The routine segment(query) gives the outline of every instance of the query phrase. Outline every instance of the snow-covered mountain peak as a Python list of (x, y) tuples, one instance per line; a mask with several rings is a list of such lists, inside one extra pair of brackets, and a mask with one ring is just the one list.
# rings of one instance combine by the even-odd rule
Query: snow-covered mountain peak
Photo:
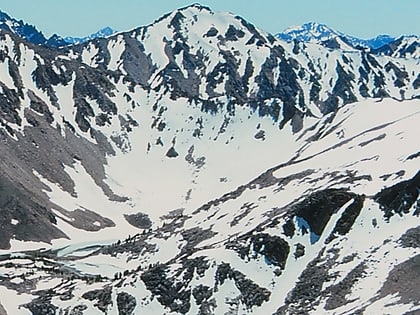
[(403, 36), (396, 38), (389, 35), (383, 34), (377, 36), (369, 39), (363, 39), (334, 30), (323, 24), (311, 22), (302, 25), (286, 29), (283, 33), (276, 34), (279, 39), (289, 42), (293, 41), (318, 44), (333, 50), (338, 49), (345, 51), (369, 51), (374, 54), (382, 55), (386, 55), (394, 57), (413, 58), (420, 56), (420, 41), (418, 36), (414, 35)]
[[(197, 37), (202, 37), (203, 31), (208, 30), (211, 26), (215, 27), (219, 26), (222, 30), (226, 29), (229, 24), (240, 24), (240, 19), (234, 16), (233, 14), (225, 12), (215, 12), (208, 7), (197, 4), (194, 4), (178, 9), (167, 14), (156, 20), (155, 22), (148, 26), (148, 28), (157, 28), (161, 29), (166, 27), (176, 32), (181, 30), (192, 34), (197, 33)], [(192, 27), (192, 31), (188, 29)]]
[(210, 13), (214, 12), (213, 11), (210, 7), (202, 5), (203, 4), (197, 3), (193, 3), (193, 4), (180, 8), (177, 10), (174, 11), (186, 11), (190, 10), (197, 13), (204, 11), (206, 11)]
[(298, 40), (303, 40), (309, 42), (317, 40), (317, 41), (324, 40), (331, 38), (333, 36), (337, 36), (341, 34), (330, 28), (324, 24), (313, 22), (307, 22), (300, 26), (296, 26), (286, 29), (283, 33), (279, 34), (279, 38), (289, 41), (297, 39)]
[(105, 38), (110, 36), (116, 33), (117, 32), (110, 27), (106, 27), (94, 33), (84, 37), (73, 37), (69, 36), (64, 38), (64, 40), (67, 44), (68, 45), (72, 45), (81, 44), (94, 39), (99, 38)]
[[(420, 192), (418, 124), (419, 118), (420, 60), (383, 56), (363, 50), (343, 51), (344, 39), (331, 37), (328, 48), (314, 43), (280, 41), (237, 16), (193, 5), (167, 14), (150, 25), (59, 49), (30, 44), (6, 32), (0, 33), (0, 314), (26, 315), (63, 314), (304, 314), (370, 314), (415, 312), (420, 308), (418, 284)], [(306, 27), (317, 35), (328, 31), (317, 24)]]

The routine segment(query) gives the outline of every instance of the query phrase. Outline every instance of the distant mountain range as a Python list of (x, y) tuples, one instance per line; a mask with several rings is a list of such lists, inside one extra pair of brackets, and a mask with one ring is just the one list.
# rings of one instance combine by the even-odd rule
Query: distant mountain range
[(287, 29), (283, 32), (276, 34), (279, 39), (289, 42), (293, 41), (319, 44), (331, 49), (354, 50), (368, 50), (372, 53), (377, 54), (387, 55), (395, 57), (411, 57), (416, 58), (420, 57), (419, 37), (415, 35), (406, 35), (396, 38), (389, 35), (381, 35), (368, 39), (362, 39), (342, 33), (331, 28), (324, 24), (309, 22), (300, 26), (292, 27)]
[(396, 55), (412, 56), (418, 49), (416, 38), (394, 40), (378, 48), (356, 48), (346, 38), (331, 34), (328, 38), (339, 47), (330, 49), (324, 41), (280, 40), (239, 16), (194, 4), (168, 13), (150, 24), (109, 36), (104, 31), (97, 34), (100, 38), (65, 39), (57, 35), (47, 39), (35, 28), (1, 13), (0, 37), (0, 315), (101, 315), (212, 314), (271, 315), (417, 314), (420, 309), (419, 271), (420, 259), (420, 144), (418, 137), (420, 114), (420, 59), (389, 57)]
[[(415, 35), (404, 35), (397, 38), (384, 34), (368, 39), (361, 39), (335, 30), (324, 24), (313, 22), (309, 22), (299, 26), (291, 27), (282, 32), (277, 34), (276, 37), (287, 42), (299, 42), (319, 44), (330, 49), (355, 50), (367, 50), (373, 54), (407, 58), (420, 58), (420, 43), (419, 36)], [(81, 44), (94, 39), (108, 37), (117, 32), (111, 28), (106, 27), (93, 34), (83, 37), (63, 37), (55, 33), (51, 37), (47, 38), (34, 26), (26, 23), (21, 20), (16, 20), (0, 10), (0, 29), (11, 31), (27, 41), (37, 45), (45, 45), (51, 47), (62, 47), (72, 45)]]
[(324, 43), (333, 39), (340, 38), (353, 47), (359, 47), (377, 49), (392, 42), (396, 39), (389, 35), (379, 35), (373, 38), (366, 40), (344, 34), (333, 29), (324, 24), (309, 22), (300, 26), (288, 28), (283, 32), (278, 34), (277, 37), (286, 41), (291, 41), (295, 40), (300, 41), (316, 43)]
[(17, 20), (9, 16), (7, 13), (0, 11), (0, 28), (11, 32), (16, 34), (27, 41), (37, 45), (46, 45), (50, 47), (59, 47), (83, 43), (96, 38), (101, 38), (109, 36), (115, 33), (116, 31), (109, 27), (105, 27), (97, 32), (85, 37), (66, 37), (64, 38), (54, 33), (50, 38), (46, 38), (41, 31), (37, 30), (35, 26), (28, 24), (21, 20)]
[(65, 36), (64, 41), (70, 44), (78, 44), (82, 43), (98, 38), (103, 38), (111, 35), (115, 33), (116, 31), (109, 27), (105, 27), (97, 32), (85, 37), (66, 37)]

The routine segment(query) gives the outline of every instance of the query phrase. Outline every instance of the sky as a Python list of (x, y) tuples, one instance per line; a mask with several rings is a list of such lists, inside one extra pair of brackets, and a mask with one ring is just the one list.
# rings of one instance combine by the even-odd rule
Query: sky
[(109, 26), (118, 31), (124, 31), (149, 24), (164, 14), (196, 2), (208, 6), (215, 11), (227, 11), (243, 17), (260, 28), (271, 33), (278, 33), (289, 27), (313, 21), (325, 24), (338, 31), (365, 39), (373, 37), (379, 34), (388, 34), (396, 37), (401, 35), (420, 34), (420, 0), (276, 0), (203, 0), (199, 1), (169, 0), (32, 0), (0, 0), (0, 9), (15, 18), (34, 25), (48, 37), (55, 33), (64, 36), (84, 36), (95, 32), (104, 27)]

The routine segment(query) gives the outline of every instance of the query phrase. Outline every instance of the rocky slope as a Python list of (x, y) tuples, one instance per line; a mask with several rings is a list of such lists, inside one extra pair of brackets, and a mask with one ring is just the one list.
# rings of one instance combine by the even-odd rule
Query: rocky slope
[(331, 50), (320, 45), (300, 42), (282, 42), (239, 17), (195, 5), (175, 11), (137, 30), (58, 49), (33, 44), (7, 30), (0, 33), (0, 213), (0, 249), (0, 304), (8, 314), (162, 314), (166, 313), (195, 314), (377, 313), (377, 309), (400, 313), (418, 310), (419, 297), (412, 287), (418, 277), (418, 160), (420, 149), (416, 138), (419, 113), (419, 59), (373, 55), (364, 51)]

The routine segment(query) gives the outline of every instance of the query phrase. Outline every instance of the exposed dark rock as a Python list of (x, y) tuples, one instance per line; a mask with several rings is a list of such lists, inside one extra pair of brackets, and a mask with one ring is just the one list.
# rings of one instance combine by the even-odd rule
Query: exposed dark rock
[(339, 219), (338, 219), (334, 229), (326, 240), (325, 243), (327, 244), (339, 235), (346, 235), (350, 230), (353, 226), (355, 221), (359, 215), (363, 207), (365, 196), (354, 196), (354, 202), (348, 206), (344, 211)]
[[(104, 228), (110, 227), (114, 227), (115, 223), (111, 220), (100, 215), (88, 209), (76, 209), (72, 211), (58, 210), (60, 212), (64, 215), (63, 220), (74, 227), (87, 231), (98, 231)], [(69, 220), (65, 218), (71, 218)]]
[(30, 303), (24, 306), (29, 309), (32, 314), (33, 315), (55, 315), (58, 308), (47, 301), (39, 300), (35, 300)]
[(252, 249), (257, 253), (265, 256), (266, 261), (270, 264), (277, 266), (283, 269), (287, 260), (290, 249), (288, 243), (284, 240), (278, 236), (266, 234), (258, 234), (252, 236), (251, 241), (252, 245), (253, 245)]
[[(2, 227), (0, 231), (0, 248), (5, 249), (10, 248), (10, 240), (12, 237), (19, 240), (28, 240), (50, 242), (52, 239), (65, 237), (67, 236), (55, 226), (56, 220), (51, 211), (44, 207), (40, 201), (34, 200), (33, 195), (30, 191), (23, 189), (11, 181), (6, 177), (0, 174), (0, 226)], [(14, 225), (11, 223), (12, 219), (17, 220), (18, 224)]]
[(178, 153), (175, 149), (174, 147), (171, 147), (166, 154), (166, 156), (170, 158), (174, 158), (178, 157), (179, 154)]
[(414, 81), (413, 84), (412, 84), (415, 89), (418, 89), (420, 86), (420, 75), (419, 73), (417, 77)]
[(66, 309), (66, 312), (65, 310), (64, 315), (84, 315), (85, 313), (84, 311), (89, 308), (85, 305), (78, 305), (71, 308)]
[(419, 152), (411, 154), (411, 155), (407, 157), (407, 160), (410, 160), (420, 157), (420, 150)]
[(394, 83), (395, 87), (401, 88), (405, 86), (407, 82), (409, 77), (407, 72), (403, 70), (396, 66), (393, 62), (389, 61), (385, 66), (385, 70), (388, 72), (391, 72), (391, 70), (394, 74), (395, 79)]
[(210, 229), (203, 230), (203, 229), (199, 227), (195, 227), (187, 230), (182, 231), (181, 234), (182, 235), (184, 240), (187, 241), (187, 245), (184, 246), (184, 249), (191, 249), (195, 247), (197, 245), (205, 240), (210, 238), (217, 234), (216, 233)]
[(255, 204), (251, 203), (245, 203), (241, 208), (239, 212), (233, 219), (230, 224), (232, 226), (236, 226), (241, 220), (249, 215), (252, 211), (252, 210), (257, 208), (257, 206)]
[(294, 236), (295, 231), (295, 227), (294, 223), (292, 219), (288, 219), (284, 225), (283, 226), (283, 232), (286, 236), (290, 237), (290, 238)]
[[(125, 45), (125, 49), (121, 57), (123, 61), (124, 68), (128, 75), (134, 82), (146, 87), (150, 78), (156, 69), (156, 67), (153, 63), (150, 55), (147, 55), (145, 52), (144, 46), (138, 41), (134, 39), (128, 34), (124, 34)], [(106, 48), (105, 51), (109, 51)]]
[(117, 304), (119, 315), (133, 315), (137, 304), (136, 302), (136, 298), (129, 294), (125, 292), (122, 292), (117, 294)]
[(417, 227), (413, 228), (412, 228), (408, 230), (403, 234), (399, 240), (399, 242), (401, 246), (406, 248), (410, 247), (415, 248), (419, 248), (420, 246), (420, 226)]
[(403, 215), (409, 213), (410, 209), (414, 206), (415, 209), (414, 214), (418, 215), (420, 210), (420, 206), (418, 201), (420, 186), (420, 170), (414, 177), (410, 179), (396, 184), (390, 187), (382, 189), (381, 191), (374, 196), (375, 201), (379, 203), (381, 209), (384, 213), (385, 218), (389, 219), (395, 214)]
[(204, 37), (214, 37), (218, 34), (218, 30), (214, 27), (212, 27), (206, 32), (208, 33), (204, 34)]
[(264, 288), (260, 287), (251, 280), (246, 278), (246, 276), (240, 272), (231, 268), (230, 264), (226, 263), (223, 263), (218, 266), (215, 277), (216, 281), (216, 286), (215, 290), (218, 290), (219, 287), (223, 285), (225, 281), (229, 279), (234, 281), (235, 285), (241, 293), (240, 299), (244, 305), (251, 309), (254, 306), (261, 306), (265, 302), (269, 301), (270, 295), (271, 295), (270, 291)]
[[(352, 72), (346, 72), (343, 67), (339, 61), (337, 61), (336, 70), (338, 77), (335, 85), (332, 91), (332, 95), (338, 96), (342, 99), (344, 104), (351, 103), (357, 101), (357, 99), (353, 92), (354, 88), (355, 76)], [(323, 112), (326, 113), (335, 109), (336, 108), (330, 108), (326, 111)]]
[(299, 243), (297, 244), (296, 245), (296, 246), (294, 254), (295, 259), (297, 259), (305, 255), (305, 246)]
[(29, 90), (28, 92), (28, 96), (31, 100), (30, 104), (30, 108), (37, 112), (38, 113), (43, 115), (48, 123), (50, 124), (54, 121), (53, 115), (49, 109), (47, 104), (44, 102), (38, 97), (36, 95), (33, 91)]
[(389, 274), (385, 282), (379, 292), (380, 292), (379, 296), (372, 300), (376, 300), (385, 297), (385, 296), (397, 294), (400, 298), (398, 304), (402, 303), (406, 304), (411, 303), (418, 307), (420, 306), (420, 293), (417, 289), (417, 285), (420, 280), (420, 253), (400, 264), (394, 267)]
[(124, 215), (125, 219), (132, 225), (138, 228), (143, 229), (147, 229), (151, 227), (152, 223), (148, 215), (140, 212), (136, 214)]
[(331, 259), (323, 260), (324, 250), (321, 250), (317, 257), (312, 261), (308, 265), (299, 277), (299, 279), (294, 288), (291, 290), (286, 298), (284, 305), (279, 308), (275, 313), (275, 315), (295, 314), (308, 314), (309, 310), (312, 310), (313, 306), (316, 305), (318, 299), (320, 298), (324, 282), (330, 279), (328, 272), (334, 261)]
[(289, 254), (290, 249), (288, 243), (279, 236), (263, 233), (259, 233), (254, 235), (244, 235), (234, 241), (229, 242), (226, 246), (228, 249), (232, 249), (236, 251), (242, 259), (256, 259), (260, 255), (264, 256), (266, 263), (279, 267), (283, 269)]
[(260, 140), (265, 140), (265, 131), (263, 130), (259, 130), (254, 136), (255, 139)]
[(296, 216), (304, 219), (309, 226), (312, 233), (314, 233), (319, 236), (321, 235), (331, 216), (334, 213), (352, 198), (356, 197), (356, 195), (341, 189), (328, 189), (314, 193), (307, 197), (301, 202), (294, 206), (294, 212)]
[(14, 89), (10, 89), (0, 81), (0, 88), (2, 89), (2, 93), (0, 93), (0, 122), (4, 121), (10, 123), (14, 124), (21, 125), (22, 120), (17, 111), (21, 105), (21, 101), (19, 97), (18, 92)]
[(145, 283), (147, 289), (153, 293), (156, 296), (159, 303), (168, 308), (173, 312), (184, 314), (190, 310), (191, 305), (190, 303), (191, 293), (190, 289), (184, 288), (187, 284), (179, 282), (175, 282), (171, 278), (167, 276), (167, 266), (163, 265), (157, 265), (144, 272), (141, 276), (142, 281)]
[(232, 25), (229, 25), (229, 27), (227, 31), (226, 32), (225, 36), (226, 40), (233, 41), (235, 41), (239, 39), (239, 38), (243, 38), (245, 35), (245, 33), (243, 31), (236, 28)]
[(386, 134), (382, 134), (374, 138), (367, 141), (366, 141), (359, 143), (359, 146), (363, 147), (371, 143), (371, 142), (378, 141), (379, 141), (385, 138), (386, 136)]
[(194, 288), (192, 293), (195, 299), (197, 304), (200, 305), (205, 301), (210, 299), (213, 293), (213, 291), (210, 287), (203, 285), (198, 285), (198, 286)]
[(104, 288), (87, 292), (82, 295), (83, 298), (88, 300), (91, 301), (96, 301), (94, 305), (96, 307), (100, 310), (105, 313), (107, 312), (108, 306), (112, 304), (112, 288), (108, 286)]
[(8, 315), (6, 311), (2, 305), (0, 303), (0, 315)]
[(344, 305), (353, 301), (347, 299), (346, 295), (350, 294), (354, 284), (365, 274), (366, 267), (364, 263), (360, 263), (353, 269), (349, 272), (343, 280), (338, 283), (328, 287), (324, 293), (330, 296), (326, 301), (325, 310), (332, 310)]

